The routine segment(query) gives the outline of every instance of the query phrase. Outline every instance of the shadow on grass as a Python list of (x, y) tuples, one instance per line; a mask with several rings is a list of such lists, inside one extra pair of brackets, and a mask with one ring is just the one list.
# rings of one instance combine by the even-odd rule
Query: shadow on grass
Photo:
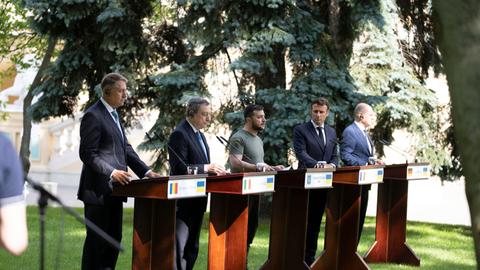
[[(476, 265), (470, 227), (456, 226), (416, 222), (409, 222), (407, 228), (407, 242), (421, 260), (421, 266), (417, 267), (389, 264), (370, 264), (371, 268), (375, 270), (400, 269), (462, 270), (475, 269)], [(49, 208), (47, 212), (46, 225), (46, 269), (54, 269), (57, 263), (59, 269), (80, 269), (80, 264), (85, 232), (84, 226), (57, 208)], [(23, 255), (16, 257), (7, 254), (4, 250), (0, 250), (0, 269), (11, 269), (18, 270), (39, 268), (39, 238), (38, 211), (36, 207), (28, 207), (27, 213), (29, 232), (29, 247)], [(256, 237), (249, 253), (249, 269), (259, 269), (267, 259), (269, 240), (269, 219), (261, 219)], [(122, 243), (126, 251), (119, 256), (117, 269), (131, 269), (131, 246), (133, 222), (133, 209), (124, 209), (124, 231)], [(208, 246), (208, 215), (207, 213), (202, 229), (200, 244), (200, 253), (194, 269), (199, 270), (207, 269)], [(360, 254), (364, 255), (373, 243), (375, 238), (375, 218), (367, 217), (364, 232), (358, 248)], [(323, 248), (323, 227), (325, 223), (323, 220), (321, 234), (318, 242), (319, 250)], [(64, 223), (64, 234), (62, 242), (62, 223)], [(83, 215), (83, 209), (76, 209), (79, 213)]]

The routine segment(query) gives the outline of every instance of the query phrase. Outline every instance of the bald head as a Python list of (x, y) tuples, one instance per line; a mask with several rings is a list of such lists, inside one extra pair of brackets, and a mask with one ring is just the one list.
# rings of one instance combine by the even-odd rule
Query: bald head
[(358, 104), (357, 104), (354, 110), (354, 115), (355, 121), (362, 123), (366, 128), (370, 127), (374, 124), (376, 119), (376, 115), (371, 106), (365, 103), (360, 103)]
[(365, 103), (360, 103), (356, 105), (354, 109), (354, 117), (356, 121), (358, 121), (360, 120), (360, 116), (365, 113), (369, 111), (373, 111), (373, 110), (370, 105), (369, 105)]

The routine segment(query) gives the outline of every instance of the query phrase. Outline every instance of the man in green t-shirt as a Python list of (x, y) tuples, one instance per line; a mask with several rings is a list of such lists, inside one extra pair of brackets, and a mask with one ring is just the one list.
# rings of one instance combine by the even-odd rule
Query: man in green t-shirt
[[(283, 165), (271, 166), (264, 162), (264, 156), (263, 143), (262, 139), (258, 136), (258, 132), (264, 130), (266, 125), (265, 113), (262, 105), (251, 104), (246, 107), (244, 111), (244, 127), (232, 135), (230, 139), (230, 152), (229, 161), (232, 168), (232, 172), (244, 172), (267, 171), (272, 171), (285, 169)], [(259, 195), (249, 195), (248, 224), (247, 241), (247, 253), (254, 238), (258, 225), (259, 199)]]

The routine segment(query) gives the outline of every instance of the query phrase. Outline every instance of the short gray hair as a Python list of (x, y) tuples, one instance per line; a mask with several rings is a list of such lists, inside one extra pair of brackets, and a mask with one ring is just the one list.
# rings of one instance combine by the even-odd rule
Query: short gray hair
[(201, 105), (210, 105), (210, 104), (206, 99), (199, 97), (193, 97), (188, 101), (186, 113), (187, 117), (192, 117), (198, 112)]
[(111, 88), (119, 81), (123, 81), (126, 83), (129, 81), (122, 75), (118, 73), (112, 72), (114, 73), (110, 73), (104, 76), (101, 82), (101, 86), (102, 92), (106, 94), (110, 94)]

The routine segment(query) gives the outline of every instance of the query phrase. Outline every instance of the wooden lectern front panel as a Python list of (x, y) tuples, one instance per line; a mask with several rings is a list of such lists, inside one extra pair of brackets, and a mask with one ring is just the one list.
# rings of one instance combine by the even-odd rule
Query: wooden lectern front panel
[(248, 212), (248, 196), (227, 194), (211, 194), (211, 201), (210, 226), (208, 249), (208, 270), (242, 270), (246, 268), (246, 255)]

